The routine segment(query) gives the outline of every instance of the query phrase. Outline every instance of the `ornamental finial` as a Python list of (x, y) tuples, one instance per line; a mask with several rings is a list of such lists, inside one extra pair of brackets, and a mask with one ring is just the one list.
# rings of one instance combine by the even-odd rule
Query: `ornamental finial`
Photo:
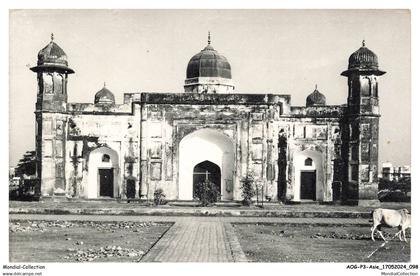
[(365, 47), (365, 43), (366, 45), (364, 38), (362, 42), (362, 47)]
[(315, 90), (317, 90), (317, 84), (315, 84)]
[(104, 89), (106, 86), (106, 82), (104, 82)]
[(55, 34), (51, 33), (51, 41), (55, 40), (54, 39), (54, 35)]
[(208, 32), (208, 45), (212, 44), (211, 43), (211, 34), (209, 30)]

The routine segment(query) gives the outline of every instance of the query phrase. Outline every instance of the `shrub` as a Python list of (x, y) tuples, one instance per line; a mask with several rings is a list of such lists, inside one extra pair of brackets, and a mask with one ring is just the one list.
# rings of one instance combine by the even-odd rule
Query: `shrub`
[(163, 205), (167, 203), (166, 200), (166, 196), (162, 188), (159, 188), (155, 190), (154, 195), (154, 204), (157, 205)]
[(242, 203), (246, 206), (250, 206), (252, 203), (252, 199), (256, 194), (256, 190), (254, 186), (254, 178), (252, 174), (248, 174), (243, 178), (241, 180), (241, 184), (240, 188), (242, 192), (242, 194), (241, 195), (243, 199)]
[(400, 178), (402, 179), (392, 181), (384, 179), (380, 179), (378, 187), (379, 192), (378, 193), (378, 197), (381, 202), (411, 202), (411, 178)]
[(216, 202), (220, 200), (220, 193), (217, 186), (212, 182), (208, 181), (210, 180), (204, 180), (206, 181), (197, 184), (194, 190), (194, 198), (198, 198), (201, 202), (201, 206), (207, 206), (212, 203)]

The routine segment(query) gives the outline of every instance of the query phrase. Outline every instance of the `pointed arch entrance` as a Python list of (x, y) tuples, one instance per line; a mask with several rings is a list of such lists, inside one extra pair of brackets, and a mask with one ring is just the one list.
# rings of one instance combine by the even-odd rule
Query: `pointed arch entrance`
[(218, 189), (219, 193), (221, 192), (221, 176), (220, 167), (212, 162), (208, 161), (203, 161), (195, 166), (193, 172), (193, 195), (197, 194), (196, 193), (197, 185), (204, 182), (205, 181), (209, 181), (215, 184)]
[(231, 183), (234, 183), (234, 174), (235, 164), (234, 151), (235, 147), (231, 139), (221, 131), (213, 129), (201, 129), (193, 132), (184, 137), (180, 142), (179, 147), (179, 167), (178, 188), (180, 200), (193, 200), (194, 178), (199, 180), (198, 172), (203, 173), (204, 178), (206, 169), (209, 176), (213, 171), (213, 176), (217, 175), (217, 167), (220, 172), (220, 191), (222, 200), (229, 200), (233, 199), (233, 191)]
[(318, 151), (306, 150), (304, 151), (296, 152), (294, 155), (294, 172), (295, 176), (294, 195), (294, 200), (297, 201), (306, 200), (321, 201), (323, 200), (324, 184), (324, 174), (322, 153)]
[(101, 147), (94, 150), (89, 154), (88, 171), (88, 181), (87, 194), (88, 198), (92, 198), (109, 197), (113, 198), (118, 196), (119, 188), (119, 167), (118, 156), (117, 152), (110, 148), (106, 147)]

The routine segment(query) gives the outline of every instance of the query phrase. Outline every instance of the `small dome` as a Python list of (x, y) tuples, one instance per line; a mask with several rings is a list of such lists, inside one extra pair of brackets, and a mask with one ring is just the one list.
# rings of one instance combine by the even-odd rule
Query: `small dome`
[(210, 37), (209, 35), (208, 45), (202, 50), (191, 58), (189, 62), (187, 67), (186, 78), (188, 79), (192, 78), (205, 77), (219, 77), (229, 79), (231, 79), (231, 67), (227, 59), (222, 55), (217, 52), (211, 45)]
[(67, 55), (59, 45), (54, 42), (54, 37), (51, 33), (51, 42), (38, 52), (38, 56), (37, 65), (39, 65), (30, 69), (33, 71), (40, 71), (40, 69), (49, 69), (47, 68), (65, 71), (67, 73), (75, 73), (72, 69), (68, 67)]
[(377, 55), (365, 46), (365, 42), (363, 40), (362, 45), (362, 47), (361, 47), (355, 52), (350, 56), (348, 62), (349, 62), (348, 69), (378, 69), (378, 59)]
[(316, 89), (318, 88), (316, 86), (315, 89), (311, 94), (307, 96), (306, 101), (306, 106), (325, 106), (326, 104), (326, 97)]
[(100, 91), (98, 91), (95, 95), (94, 103), (97, 104), (115, 104), (115, 98), (113, 94), (110, 90), (105, 87), (105, 83), (104, 86)]

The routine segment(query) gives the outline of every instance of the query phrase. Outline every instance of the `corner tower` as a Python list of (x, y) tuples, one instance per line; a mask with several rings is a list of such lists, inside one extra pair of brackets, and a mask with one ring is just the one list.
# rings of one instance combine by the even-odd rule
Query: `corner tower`
[(65, 134), (65, 128), (66, 120), (65, 115), (67, 100), (67, 81), (68, 75), (74, 73), (72, 69), (68, 67), (67, 55), (54, 41), (54, 37), (52, 33), (50, 43), (40, 50), (38, 54), (37, 66), (29, 68), (37, 74), (38, 87), (35, 117), (36, 115), (36, 148), (37, 176), (40, 181), (40, 186), (38, 191), (43, 196), (50, 196), (56, 194), (62, 194), (65, 189), (64, 162)]
[(64, 111), (67, 101), (67, 79), (68, 75), (74, 73), (72, 69), (68, 67), (67, 55), (65, 53), (54, 41), (54, 37), (51, 33), (51, 42), (38, 52), (38, 57), (37, 66), (30, 68), (32, 71), (37, 73), (38, 87), (38, 93), (36, 107), (37, 110)]
[(231, 71), (231, 67), (227, 59), (222, 55), (221, 55), (212, 47), (211, 42), (210, 31), (208, 37), (208, 45), (202, 50), (191, 58), (187, 67), (186, 78), (184, 87), (184, 91), (188, 93), (228, 93), (234, 91), (234, 86), (232, 82)]
[(346, 169), (344, 174), (343, 193), (344, 201), (351, 203), (362, 205), (374, 205), (378, 203), (377, 193), (378, 191), (378, 159), (379, 111), (378, 84), (379, 77), (386, 72), (379, 70), (378, 59), (375, 53), (368, 49), (363, 41), (361, 47), (349, 57), (348, 65), (348, 69), (340, 74), (348, 78), (348, 90), (347, 111), (344, 119), (343, 140), (343, 157)]

